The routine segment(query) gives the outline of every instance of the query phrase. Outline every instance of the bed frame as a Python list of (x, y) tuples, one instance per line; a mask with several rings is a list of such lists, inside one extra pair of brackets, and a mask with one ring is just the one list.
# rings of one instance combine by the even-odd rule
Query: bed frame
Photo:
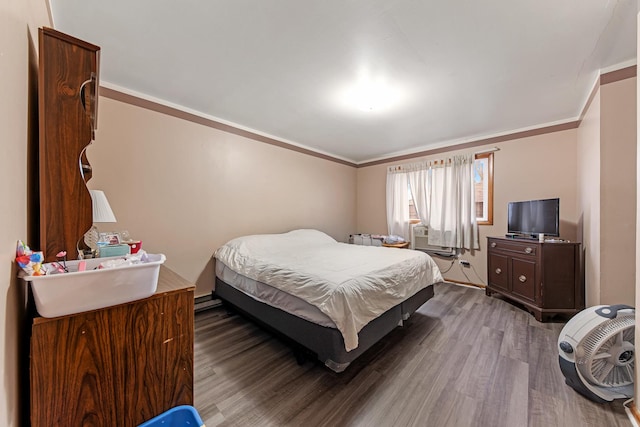
[(346, 352), (342, 334), (335, 328), (321, 326), (256, 300), (216, 277), (216, 285), (213, 296), (232, 306), (245, 315), (292, 340), (317, 356), (327, 367), (336, 372), (342, 372), (348, 367), (350, 363), (372, 346), (392, 330), (398, 326), (434, 295), (433, 286), (428, 286), (400, 304), (396, 305), (368, 324), (358, 333), (359, 346), (353, 350)]

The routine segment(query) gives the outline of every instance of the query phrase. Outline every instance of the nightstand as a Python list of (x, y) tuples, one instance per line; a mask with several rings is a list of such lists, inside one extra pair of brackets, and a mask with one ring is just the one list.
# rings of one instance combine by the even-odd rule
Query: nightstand
[(382, 245), (383, 247), (402, 248), (409, 248), (410, 244), (410, 242), (404, 242), (402, 243), (391, 244), (383, 243)]

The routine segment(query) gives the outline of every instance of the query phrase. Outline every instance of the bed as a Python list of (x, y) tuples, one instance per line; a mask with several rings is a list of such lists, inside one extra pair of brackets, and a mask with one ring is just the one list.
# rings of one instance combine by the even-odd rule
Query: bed
[(341, 373), (351, 362), (410, 316), (416, 309), (433, 296), (433, 284), (443, 281), (436, 263), (426, 253), (404, 249), (351, 245), (339, 242), (318, 230), (303, 229), (281, 234), (252, 235), (233, 239), (215, 251), (216, 279), (214, 296), (295, 342), (313, 354), (330, 369)]

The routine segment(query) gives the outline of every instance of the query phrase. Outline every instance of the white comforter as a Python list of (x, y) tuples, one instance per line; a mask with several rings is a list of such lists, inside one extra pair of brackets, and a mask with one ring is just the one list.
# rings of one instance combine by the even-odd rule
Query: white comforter
[(437, 265), (427, 254), (413, 250), (352, 245), (339, 243), (329, 236), (317, 230), (297, 230), (282, 234), (246, 236), (232, 240), (217, 250), (214, 256), (236, 272), (296, 296), (315, 306), (332, 319), (343, 336), (346, 350), (350, 351), (358, 346), (358, 332), (372, 320), (429, 285), (443, 280)]

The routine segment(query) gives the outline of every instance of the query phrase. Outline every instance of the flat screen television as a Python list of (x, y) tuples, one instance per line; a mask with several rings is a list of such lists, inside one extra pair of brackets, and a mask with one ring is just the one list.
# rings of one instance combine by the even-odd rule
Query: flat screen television
[(513, 202), (508, 203), (508, 232), (512, 234), (524, 235), (524, 237), (536, 237), (541, 233), (550, 236), (559, 236), (559, 197), (552, 199), (536, 200)]

